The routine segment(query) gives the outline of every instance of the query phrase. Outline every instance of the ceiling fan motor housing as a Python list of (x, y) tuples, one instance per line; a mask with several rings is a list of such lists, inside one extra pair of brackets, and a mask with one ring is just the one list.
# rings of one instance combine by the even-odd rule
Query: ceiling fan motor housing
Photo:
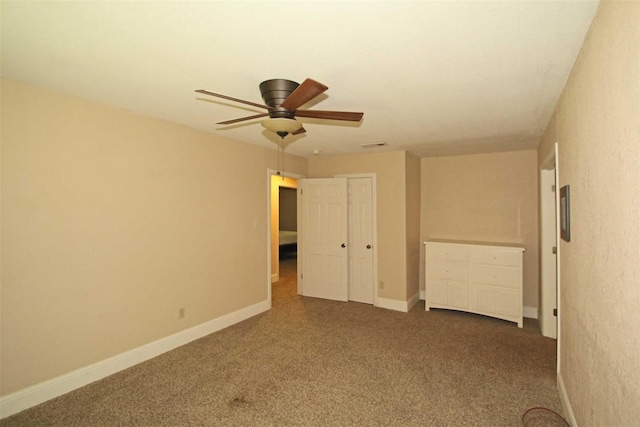
[(294, 112), (280, 107), (280, 104), (300, 85), (296, 82), (284, 79), (273, 79), (262, 82), (259, 86), (262, 98), (268, 106), (275, 108), (269, 111), (270, 117), (275, 118), (294, 118)]

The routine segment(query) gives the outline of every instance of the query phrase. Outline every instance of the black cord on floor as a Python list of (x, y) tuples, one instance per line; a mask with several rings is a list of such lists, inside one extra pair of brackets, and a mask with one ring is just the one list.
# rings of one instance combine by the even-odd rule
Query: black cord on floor
[(560, 414), (553, 410), (545, 407), (532, 407), (525, 411), (521, 418), (523, 426), (525, 426), (525, 419), (527, 415), (528, 414), (533, 411), (542, 411), (547, 412), (551, 414), (553, 414), (558, 417), (559, 420), (562, 420), (567, 427), (570, 427), (570, 425), (566, 420), (565, 418), (560, 415)]

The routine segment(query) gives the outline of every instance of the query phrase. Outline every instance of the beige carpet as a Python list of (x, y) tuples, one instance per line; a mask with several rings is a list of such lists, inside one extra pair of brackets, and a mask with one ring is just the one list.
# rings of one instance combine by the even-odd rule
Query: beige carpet
[(424, 304), (419, 304), (406, 314), (352, 302), (344, 303), (299, 297), (295, 289), (295, 259), (282, 261), (283, 279), (273, 285), (273, 309), (265, 313), (102, 380), (1, 421), (0, 426), (336, 426), (520, 426), (523, 413), (530, 407), (543, 406), (562, 413), (555, 380), (555, 341), (541, 336), (535, 322), (527, 319), (522, 330), (511, 323), (476, 315), (440, 310), (424, 311)]

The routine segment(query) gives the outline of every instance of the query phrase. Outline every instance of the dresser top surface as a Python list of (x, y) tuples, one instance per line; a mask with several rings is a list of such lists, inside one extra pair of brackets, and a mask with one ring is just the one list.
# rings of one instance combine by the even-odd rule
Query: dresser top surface
[(515, 243), (493, 242), (471, 241), (448, 239), (429, 239), (424, 242), (424, 244), (431, 243), (457, 244), (463, 245), (474, 246), (481, 246), (502, 247), (514, 249), (521, 249), (524, 253), (525, 249), (521, 244)]

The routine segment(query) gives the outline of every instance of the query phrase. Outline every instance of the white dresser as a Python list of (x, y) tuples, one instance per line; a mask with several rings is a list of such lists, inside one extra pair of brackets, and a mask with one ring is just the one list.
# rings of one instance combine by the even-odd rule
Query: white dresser
[(521, 327), (523, 326), (523, 307), (522, 296), (523, 274), (523, 256), (524, 248), (507, 244), (466, 242), (438, 240), (425, 241), (425, 309), (440, 308), (457, 310), (475, 313), (515, 322)]

